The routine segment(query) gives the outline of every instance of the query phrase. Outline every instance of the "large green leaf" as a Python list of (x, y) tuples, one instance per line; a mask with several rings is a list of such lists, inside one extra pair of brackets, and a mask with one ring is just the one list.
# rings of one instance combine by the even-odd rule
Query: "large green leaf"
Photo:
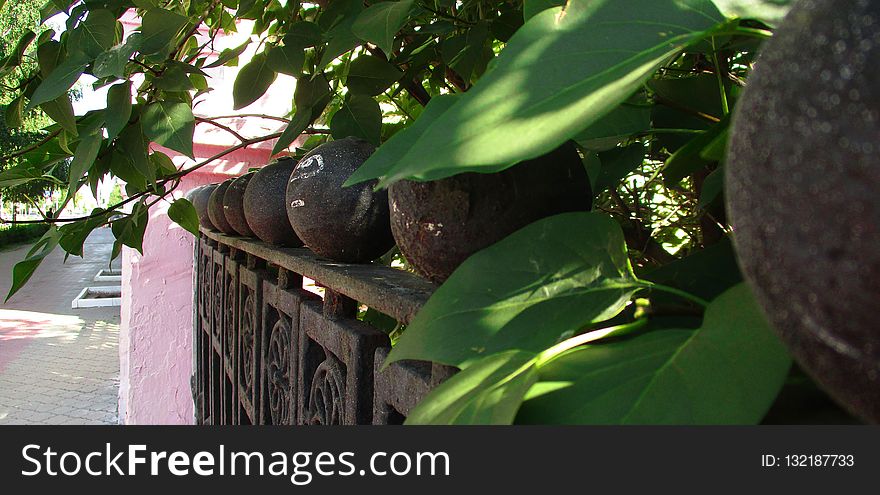
[(295, 45), (284, 44), (283, 46), (276, 46), (271, 48), (268, 53), (267, 62), (269, 68), (276, 72), (294, 76), (299, 76), (302, 72), (305, 59), (305, 53), (303, 48)]
[(651, 125), (651, 107), (646, 104), (639, 104), (623, 103), (590, 126), (578, 133), (573, 139), (587, 150), (602, 151), (611, 149), (635, 134), (647, 131)]
[(25, 111), (29, 111), (37, 106), (50, 101), (54, 100), (67, 92), (76, 82), (82, 74), (88, 63), (79, 56), (72, 56), (59, 64), (44, 78), (31, 97)]
[(708, 306), (702, 326), (696, 330), (665, 329), (652, 331), (624, 341), (580, 347), (567, 352), (540, 369), (540, 381), (530, 392), (517, 418), (517, 422), (536, 423), (637, 424), (754, 424), (759, 422), (772, 404), (784, 381), (790, 366), (790, 358), (765, 319), (750, 290), (745, 284), (740, 284), (723, 293)]
[(103, 140), (103, 138), (99, 133), (82, 136), (75, 151), (73, 159), (69, 166), (69, 185), (67, 191), (67, 198), (72, 198), (79, 187), (79, 182), (88, 169), (93, 165), (98, 154)]
[(614, 220), (600, 214), (576, 212), (558, 215), (535, 222), (467, 259), (434, 294), (418, 314), (389, 355), (388, 362), (406, 359), (428, 360), (462, 367), (484, 356), (500, 351), (513, 349), (540, 352), (587, 325), (606, 320), (618, 314), (635, 291), (646, 285), (635, 278), (630, 265), (621, 229)]
[(191, 202), (184, 198), (175, 199), (168, 209), (168, 216), (173, 221), (195, 236), (199, 236), (199, 220), (195, 209)]
[(189, 23), (187, 18), (176, 13), (159, 8), (151, 8), (144, 14), (141, 29), (141, 37), (139, 50), (142, 54), (147, 55), (161, 52), (167, 49), (171, 43), (175, 40), (179, 32)]
[(155, 142), (161, 145), (182, 153), (193, 159), (193, 136), (195, 124), (194, 117), (190, 105), (186, 103), (173, 101), (163, 101), (147, 106), (140, 117), (145, 135)]
[(253, 57), (249, 63), (242, 67), (237, 76), (233, 88), (233, 108), (236, 110), (243, 108), (253, 103), (265, 93), (277, 77), (277, 73), (269, 66), (267, 53), (261, 52)]
[(728, 16), (759, 20), (773, 26), (778, 24), (788, 12), (795, 0), (713, 0), (721, 12)]
[(524, 396), (538, 379), (538, 371), (534, 362), (535, 354), (522, 351), (512, 350), (493, 354), (479, 360), (465, 370), (458, 373), (438, 387), (415, 408), (407, 418), (406, 424), (509, 424), (513, 422)]
[(346, 81), (346, 85), (352, 93), (364, 94), (370, 96), (375, 96), (380, 94), (393, 84), (396, 81), (400, 79), (403, 73), (390, 63), (380, 58), (372, 56), (360, 56), (351, 63)]
[(359, 0), (333, 0), (319, 19), (319, 24), (325, 31), (325, 38), (329, 39), (317, 68), (322, 71), (331, 61), (362, 43), (360, 39), (352, 31), (352, 27), (359, 15), (363, 10), (363, 3)]
[(330, 131), (334, 139), (341, 139), (352, 136), (361, 138), (378, 146), (380, 138), (382, 121), (382, 114), (378, 103), (372, 97), (354, 94), (348, 97), (343, 105), (334, 115), (330, 123)]
[(64, 93), (55, 99), (41, 104), (40, 107), (48, 116), (58, 123), (68, 132), (74, 136), (78, 134), (76, 119), (71, 101), (67, 93)]
[(99, 78), (104, 78), (112, 76), (120, 79), (125, 77), (125, 69), (131, 57), (138, 49), (140, 45), (141, 33), (132, 33), (127, 39), (125, 43), (120, 44), (111, 48), (97, 56), (93, 65), (92, 73)]
[(108, 139), (114, 139), (127, 124), (131, 116), (132, 108), (131, 81), (126, 82), (112, 86), (108, 89), (107, 96), (107, 109), (105, 122), (108, 135)]
[[(435, 120), (399, 161), (385, 165), (379, 185), (385, 185), (402, 178), (432, 180), (467, 171), (494, 172), (550, 151), (595, 122), (632, 95), (637, 88), (666, 61), (716, 28), (724, 19), (710, 0), (570, 0), (564, 10), (557, 8), (545, 10), (528, 21), (514, 36), (482, 79), (443, 115)], [(369, 160), (384, 161), (381, 147)], [(358, 179), (363, 181), (379, 177), (359, 174)]]
[(60, 234), (57, 228), (53, 225), (49, 229), (34, 245), (29, 251), (26, 257), (23, 261), (19, 262), (13, 267), (12, 282), (10, 289), (6, 296), (5, 301), (7, 301), (19, 290), (26, 284), (42, 261), (47, 256), (59, 245)]
[(67, 44), (69, 52), (79, 52), (92, 59), (114, 46), (116, 37), (116, 16), (110, 11), (106, 9), (89, 10), (88, 17), (69, 33)]
[(406, 21), (415, 0), (400, 0), (396, 1), (382, 2), (372, 5), (359, 14), (352, 26), (352, 32), (362, 40), (373, 43), (390, 56), (395, 34), (399, 31)]
[(294, 97), (296, 108), (295, 114), (273, 147), (273, 155), (287, 148), (308, 126), (315, 119), (322, 113), (332, 97), (332, 91), (327, 80), (324, 76), (320, 75), (312, 79), (305, 76), (298, 79)]
[(523, 18), (527, 21), (536, 15), (543, 11), (551, 8), (563, 6), (565, 4), (565, 0), (523, 0)]

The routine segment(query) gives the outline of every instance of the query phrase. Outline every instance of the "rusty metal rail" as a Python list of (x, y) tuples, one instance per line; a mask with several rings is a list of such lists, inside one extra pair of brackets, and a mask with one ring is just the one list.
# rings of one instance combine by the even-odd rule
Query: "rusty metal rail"
[[(435, 363), (401, 362), (381, 369), (390, 347), (388, 335), (356, 317), (364, 305), (407, 325), (435, 289), (434, 285), (410, 273), (376, 264), (346, 264), (324, 260), (305, 248), (278, 248), (259, 241), (203, 229), (196, 247), (195, 375), (192, 390), (199, 424), (400, 424), (412, 408), (433, 388), (456, 370)], [(303, 288), (304, 276), (324, 288), (321, 296)]]

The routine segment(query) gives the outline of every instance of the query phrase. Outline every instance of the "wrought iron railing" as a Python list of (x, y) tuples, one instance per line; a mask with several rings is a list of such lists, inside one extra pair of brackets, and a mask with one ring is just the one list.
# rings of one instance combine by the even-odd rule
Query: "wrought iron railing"
[[(364, 305), (407, 325), (435, 289), (431, 283), (409, 273), (377, 264), (348, 264), (326, 261), (304, 248), (278, 248), (259, 241), (203, 229), (196, 246), (195, 374), (192, 386), (198, 424), (400, 424), (425, 394), (456, 371), (452, 368), (427, 362), (400, 362), (383, 369), (382, 364), (390, 349), (389, 336), (356, 317)], [(304, 278), (311, 279), (324, 290), (311, 291), (304, 289)]]

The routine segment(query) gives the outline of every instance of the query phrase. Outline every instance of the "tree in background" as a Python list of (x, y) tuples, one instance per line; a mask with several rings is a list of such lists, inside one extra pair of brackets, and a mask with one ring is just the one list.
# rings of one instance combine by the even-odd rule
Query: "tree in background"
[[(18, 0), (6, 3), (0, 16), (0, 59), (3, 63), (0, 82), (0, 156), (5, 157), (41, 141), (47, 134), (45, 129), (53, 123), (44, 111), (23, 112), (16, 96), (26, 78), (36, 67), (36, 46), (30, 45), (20, 56), (21, 63), (16, 66), (13, 62), (19, 61), (18, 48), (19, 40), (27, 40), (32, 32), (36, 37), (49, 29), (42, 25), (40, 10), (44, 2), (37, 0)], [(46, 206), (46, 200), (67, 181), (67, 160), (62, 160), (46, 172), (47, 180), (13, 181), (0, 187), (0, 201), (15, 214), (18, 204), (30, 205), (39, 211)], [(23, 164), (21, 156), (12, 156), (0, 161), (0, 170), (8, 170)]]

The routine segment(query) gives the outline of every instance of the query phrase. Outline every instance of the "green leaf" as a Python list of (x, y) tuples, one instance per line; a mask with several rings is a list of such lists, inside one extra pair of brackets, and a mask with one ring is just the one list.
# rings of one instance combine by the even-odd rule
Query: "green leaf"
[(524, 396), (537, 380), (538, 376), (537, 368), (533, 362), (535, 357), (534, 353), (512, 350), (487, 356), (477, 361), (436, 388), (415, 407), (407, 418), (406, 424), (437, 424), (441, 425), (462, 424), (509, 424), (513, 422)]
[(311, 121), (311, 107), (306, 107), (302, 108), (298, 107), (295, 114), (276, 142), (272, 151), (272, 155), (279, 153), (288, 147), (309, 125)]
[(730, 121), (729, 116), (725, 116), (721, 121), (706, 131), (699, 134), (673, 153), (666, 161), (662, 170), (664, 182), (669, 185), (677, 184), (683, 179), (713, 163), (702, 156), (701, 152), (711, 144), (719, 137), (725, 138)]
[(71, 199), (79, 188), (79, 182), (89, 168), (94, 164), (104, 138), (98, 133), (81, 136), (72, 161), (69, 166), (69, 184), (66, 197)]
[(598, 155), (601, 164), (600, 168), (600, 172), (596, 180), (594, 194), (597, 194), (607, 189), (616, 190), (621, 180), (622, 180), (641, 165), (645, 159), (646, 149), (643, 143), (639, 142), (628, 146), (603, 152)]
[(330, 123), (330, 132), (334, 139), (342, 139), (349, 136), (359, 137), (378, 146), (380, 140), (382, 121), (382, 113), (378, 103), (373, 98), (366, 96), (353, 94), (348, 97), (343, 105), (334, 115)]
[(242, 67), (237, 76), (233, 88), (233, 107), (236, 111), (253, 103), (263, 95), (277, 76), (276, 72), (270, 68), (267, 59), (267, 55), (264, 51), (259, 54), (255, 55), (249, 63)]
[(383, 171), (391, 168), (408, 153), (411, 144), (419, 139), (436, 120), (451, 108), (461, 95), (448, 94), (432, 97), (422, 113), (412, 124), (395, 134), (379, 148), (372, 156), (381, 154), (378, 160), (369, 159), (356, 170), (343, 185), (348, 186), (374, 178), (382, 175)]
[(0, 74), (3, 74), (20, 65), (25, 52), (36, 37), (36, 35), (33, 31), (28, 30), (21, 36), (12, 52), (0, 67)]
[(14, 266), (12, 276), (12, 283), (9, 291), (6, 296), (5, 301), (6, 302), (27, 283), (42, 261), (47, 256), (58, 246), (60, 235), (54, 224), (35, 244), (28, 253), (25, 259)]
[(646, 333), (627, 340), (572, 349), (540, 369), (540, 382), (531, 391), (517, 418), (517, 422), (552, 424), (755, 424), (763, 418), (782, 386), (790, 366), (790, 359), (785, 349), (772, 331), (747, 286), (740, 284), (726, 291), (708, 306), (702, 326), (696, 330), (663, 329)]
[[(402, 159), (385, 169), (380, 181), (381, 187), (401, 178), (432, 180), (468, 171), (494, 172), (549, 152), (601, 118), (628, 98), (664, 63), (690, 45), (703, 38), (725, 20), (709, 0), (660, 0), (604, 1), (570, 0), (564, 13), (557, 8), (547, 10), (530, 19), (512, 38), (485, 76), (450, 109), (432, 123)], [(381, 146), (369, 160), (384, 160)]]
[(176, 13), (159, 8), (151, 8), (144, 14), (141, 29), (141, 39), (139, 51), (145, 55), (155, 54), (166, 50), (175, 39), (188, 22), (187, 18)]
[(106, 222), (108, 214), (100, 214), (105, 210), (99, 209), (94, 209), (91, 214), (95, 214), (99, 216), (87, 220), (74, 222), (67, 224), (59, 228), (60, 237), (59, 244), (65, 252), (72, 255), (82, 257), (83, 253), (84, 242), (94, 229)]
[(156, 77), (153, 81), (154, 86), (158, 89), (169, 92), (185, 92), (194, 89), (194, 87), (186, 72), (179, 65), (172, 65), (167, 67), (161, 75)]
[(77, 57), (71, 57), (55, 67), (48, 76), (47, 75), (36, 89), (31, 97), (25, 111), (29, 111), (37, 106), (53, 100), (66, 93), (76, 82), (82, 74), (88, 63)]
[(522, 10), (524, 20), (526, 21), (545, 10), (556, 7), (560, 7), (565, 4), (565, 0), (524, 0), (523, 3), (523, 12)]
[(149, 158), (153, 166), (156, 170), (161, 171), (163, 175), (172, 174), (178, 172), (178, 168), (171, 159), (166, 154), (156, 151), (150, 154)]
[(132, 248), (143, 254), (143, 238), (149, 217), (148, 210), (144, 204), (140, 202), (135, 204), (130, 215), (114, 221), (110, 227), (117, 241), (121, 244)]
[(470, 83), (475, 77), (483, 73), (489, 60), (495, 56), (490, 46), (489, 27), (488, 21), (481, 21), (463, 33), (449, 38), (443, 41), (440, 46), (440, 51), (443, 59), (465, 82)]
[(373, 56), (361, 56), (351, 62), (346, 81), (346, 85), (352, 93), (362, 94), (370, 96), (376, 96), (383, 92), (395, 82), (400, 79), (403, 73), (390, 63), (380, 58)]
[(313, 47), (320, 43), (322, 38), (321, 33), (321, 28), (315, 23), (307, 21), (298, 21), (292, 25), (282, 40), (285, 45), (300, 47), (304, 49), (309, 47)]
[(359, 14), (352, 26), (351, 31), (362, 40), (373, 43), (390, 56), (392, 52), (394, 37), (407, 21), (409, 13), (415, 0), (400, 0), (398, 1), (382, 2), (372, 5)]
[(117, 140), (117, 147), (131, 163), (136, 171), (146, 179), (150, 183), (155, 183), (156, 177), (156, 172), (153, 163), (149, 160), (148, 153), (148, 143), (144, 138), (144, 132), (141, 121), (139, 121), (124, 128)]
[(284, 44), (286, 45), (273, 47), (268, 51), (267, 62), (269, 68), (276, 72), (299, 77), (302, 73), (303, 65), (305, 61), (305, 54), (304, 49), (298, 46)]
[(161, 145), (179, 152), (193, 159), (193, 138), (195, 122), (191, 107), (188, 103), (169, 101), (162, 101), (148, 106), (143, 110), (141, 117), (144, 134), (153, 141)]
[(191, 202), (184, 198), (174, 200), (168, 210), (168, 215), (170, 219), (195, 236), (199, 236), (199, 220), (195, 209)]
[(273, 147), (273, 155), (287, 148), (322, 112), (331, 99), (332, 91), (327, 80), (322, 76), (318, 76), (313, 79), (303, 76), (298, 79), (294, 96), (294, 102), (296, 106), (296, 113)]
[(75, 136), (78, 132), (76, 119), (70, 98), (66, 92), (54, 100), (41, 104), (40, 107), (49, 117), (58, 123), (68, 132)]
[(633, 135), (646, 131), (651, 127), (651, 107), (647, 105), (623, 103), (587, 128), (581, 131), (573, 138), (578, 144), (587, 149), (597, 151), (605, 151), (613, 148)]
[(5, 125), (10, 128), (19, 128), (22, 124), (22, 114), (24, 106), (24, 99), (23, 95), (19, 95), (10, 102), (7, 106), (4, 113)]
[(701, 208), (707, 208), (717, 197), (721, 195), (723, 189), (724, 167), (720, 166), (707, 175), (703, 182), (700, 194), (698, 205)]
[(108, 139), (113, 140), (127, 124), (131, 116), (132, 110), (132, 105), (131, 82), (128, 81), (109, 87), (107, 94), (107, 110), (105, 118), (105, 122), (108, 135)]
[(238, 58), (248, 47), (251, 41), (250, 38), (237, 47), (224, 49), (215, 61), (205, 66), (205, 68), (212, 68), (221, 66), (234, 59)]
[(116, 38), (116, 16), (110, 11), (106, 9), (89, 10), (87, 18), (68, 34), (67, 46), (70, 53), (76, 52), (84, 54), (89, 60), (93, 60), (100, 54), (114, 46)]
[[(674, 261), (641, 275), (641, 278), (655, 283), (673, 287), (707, 300), (715, 299), (723, 292), (742, 281), (742, 276), (738, 267), (732, 244), (729, 238), (725, 238), (717, 243), (696, 251), (681, 259)], [(678, 296), (657, 292), (650, 295), (652, 305), (656, 303), (680, 303)]]
[(361, 40), (352, 31), (352, 26), (363, 9), (363, 3), (359, 0), (334, 0), (320, 17), (319, 24), (325, 31), (325, 38), (329, 40), (316, 70), (322, 70), (333, 60), (361, 44)]
[(125, 43), (115, 46), (97, 56), (93, 65), (92, 73), (99, 78), (104, 78), (112, 76), (120, 79), (125, 78), (125, 72), (126, 66), (133, 54), (137, 51), (140, 44), (141, 33), (132, 33), (128, 38)]
[(759, 20), (771, 26), (775, 26), (779, 24), (790, 9), (795, 0), (713, 0), (721, 12), (730, 17), (734, 17)]
[(0, 188), (14, 187), (20, 185), (36, 180), (42, 179), (43, 175), (42, 169), (28, 164), (20, 164), (0, 171)]
[(389, 355), (388, 362), (409, 359), (433, 361), (462, 367), (486, 355), (511, 349), (540, 352), (587, 325), (606, 320), (619, 313), (635, 291), (645, 286), (633, 275), (621, 229), (615, 221), (599, 214), (578, 212), (558, 215), (535, 222), (467, 259), (433, 295), (411, 323)]

